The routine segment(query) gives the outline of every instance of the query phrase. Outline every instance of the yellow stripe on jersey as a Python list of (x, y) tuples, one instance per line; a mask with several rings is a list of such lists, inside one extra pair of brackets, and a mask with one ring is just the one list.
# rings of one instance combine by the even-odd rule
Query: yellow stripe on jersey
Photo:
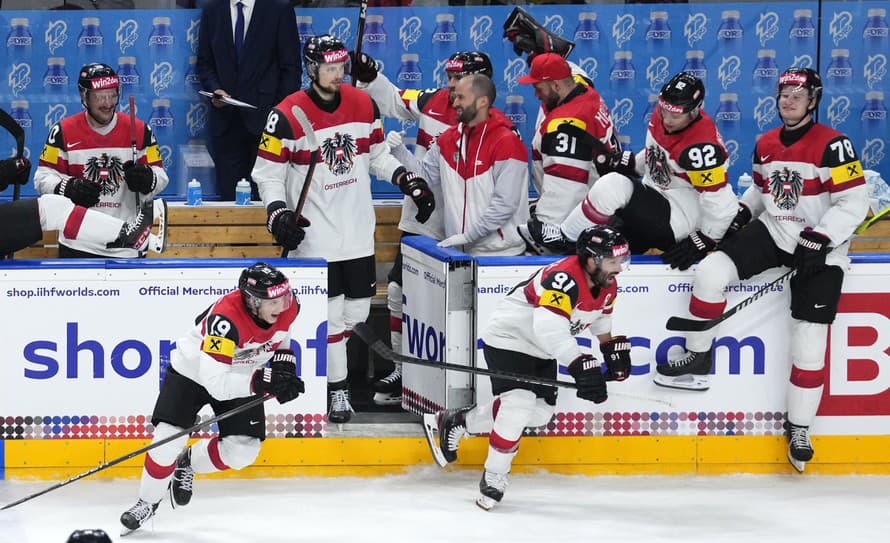
[(158, 145), (151, 145), (147, 147), (145, 152), (146, 162), (150, 164), (153, 163), (160, 162), (162, 159)]
[(401, 99), (409, 102), (417, 100), (421, 91), (417, 89), (408, 89), (401, 92)]
[(689, 179), (693, 186), (698, 187), (711, 187), (726, 182), (726, 171), (723, 165), (707, 170), (701, 170), (695, 171), (691, 170), (687, 172)]
[(59, 155), (59, 149), (55, 147), (48, 145), (44, 145), (43, 151), (40, 156), (40, 160), (49, 163), (53, 164), (57, 164)]
[(830, 174), (835, 185), (838, 185), (863, 177), (863, 169), (859, 159), (830, 169)]
[(202, 345), (202, 351), (214, 355), (222, 355), (231, 358), (234, 354), (235, 344), (232, 340), (225, 337), (207, 335)]
[(282, 148), (282, 144), (281, 140), (265, 132), (264, 132), (261, 137), (259, 149), (267, 152), (276, 156), (281, 156)]
[(557, 131), (562, 124), (569, 124), (586, 131), (587, 127), (587, 123), (581, 119), (568, 117), (564, 117), (560, 118), (554, 118), (547, 125), (545, 134)]
[(567, 315), (571, 315), (572, 309), (572, 303), (569, 295), (560, 291), (547, 289), (543, 291), (539, 299), (539, 306), (544, 307), (551, 307), (561, 311)]

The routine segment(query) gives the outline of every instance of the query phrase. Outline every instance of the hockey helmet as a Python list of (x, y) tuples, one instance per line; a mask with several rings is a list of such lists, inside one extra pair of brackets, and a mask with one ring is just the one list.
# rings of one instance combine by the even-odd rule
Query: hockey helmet
[(303, 57), (304, 65), (309, 76), (313, 81), (317, 80), (319, 67), (321, 64), (345, 62), (344, 73), (350, 73), (350, 60), (348, 51), (344, 43), (340, 40), (330, 35), (325, 34), (310, 37), (307, 41), (303, 49)]
[(292, 305), (294, 297), (287, 278), (283, 273), (272, 266), (263, 262), (258, 262), (242, 271), (238, 285), (244, 305), (251, 315), (257, 315), (258, 310), (263, 303), (271, 302), (281, 306), (277, 309), (286, 310)]
[(81, 92), (87, 92), (92, 90), (113, 89), (119, 89), (120, 85), (119, 79), (115, 71), (109, 65), (101, 63), (91, 63), (82, 67), (79, 73), (78, 80), (78, 87)]
[(490, 77), (493, 75), (493, 69), (491, 61), (488, 55), (480, 51), (460, 51), (452, 54), (446, 62), (445, 67), (446, 72), (457, 73), (465, 75), (480, 73)]
[(105, 531), (100, 529), (87, 529), (85, 530), (77, 530), (71, 533), (66, 543), (112, 543), (111, 540)]
[(701, 106), (705, 96), (705, 89), (701, 80), (688, 72), (680, 72), (671, 78), (662, 88), (659, 95), (659, 105), (665, 110), (671, 113), (695, 113)]
[(547, 52), (557, 53), (564, 58), (568, 56), (575, 46), (574, 42), (565, 39), (553, 33), (533, 18), (530, 14), (520, 7), (515, 7), (503, 24), (504, 36), (510, 41), (516, 54), (520, 56), (526, 52), (529, 63), (535, 55)]
[(598, 268), (605, 258), (619, 258), (623, 269), (630, 261), (630, 253), (628, 241), (622, 234), (612, 227), (604, 225), (597, 225), (586, 229), (579, 235), (576, 245), (577, 254), (583, 265), (588, 257), (592, 257)]
[(790, 86), (796, 88), (803, 88), (807, 89), (810, 99), (815, 99), (815, 105), (811, 110), (818, 109), (822, 94), (823, 86), (820, 75), (814, 70), (810, 68), (791, 67), (784, 71), (779, 77), (777, 88), (777, 97), (784, 87)]

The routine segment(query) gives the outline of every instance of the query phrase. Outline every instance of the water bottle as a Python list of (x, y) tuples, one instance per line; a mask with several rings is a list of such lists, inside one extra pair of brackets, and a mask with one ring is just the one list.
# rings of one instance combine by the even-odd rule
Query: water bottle
[(436, 61), (440, 62), (444, 60), (453, 53), (457, 51), (457, 45), (458, 35), (454, 23), (454, 15), (450, 13), (440, 13), (435, 16), (435, 27), (432, 34), (431, 41), (433, 54)]
[(860, 118), (862, 125), (862, 131), (863, 135), (867, 140), (870, 139), (880, 138), (887, 142), (887, 110), (884, 103), (884, 95), (883, 91), (868, 91), (865, 96), (865, 104), (861, 112)]
[(704, 51), (700, 50), (690, 50), (685, 53), (686, 62), (683, 68), (683, 71), (690, 73), (704, 82), (707, 77), (707, 70), (704, 61)]
[[(312, 24), (313, 19), (312, 16), (297, 16), (296, 18), (298, 30), (300, 38), (300, 51), (302, 52), (307, 41), (316, 34)], [(301, 87), (305, 89), (310, 87), (311, 83), (307, 70), (303, 69)]]
[(614, 54), (614, 61), (610, 71), (610, 88), (615, 99), (633, 96), (636, 90), (636, 72), (632, 62), (632, 51), (616, 51)]
[(886, 55), (890, 54), (890, 31), (888, 31), (888, 24), (886, 18), (886, 9), (882, 8), (871, 8), (867, 10), (867, 21), (863, 31), (863, 38), (864, 52), (868, 55), (882, 54)]
[(401, 88), (421, 88), (423, 75), (419, 65), (419, 55), (409, 53), (401, 55), (401, 63), (396, 80), (396, 85)]
[(598, 51), (600, 46), (600, 30), (597, 24), (597, 16), (596, 12), (580, 12), (578, 16), (578, 22), (574, 34), (575, 50), (575, 58), (579, 59), (579, 65), (583, 59), (590, 57), (594, 57)]
[(162, 16), (152, 18), (152, 29), (148, 39), (149, 52), (153, 62), (171, 61), (173, 56), (174, 35), (170, 25), (170, 17)]
[(745, 172), (737, 179), (737, 193), (740, 198), (744, 193), (753, 183), (753, 178), (747, 173), (749, 172)]
[[(29, 101), (25, 100), (13, 100), (11, 103), (11, 109), (10, 116), (21, 126), (25, 133), (25, 139), (26, 145), (30, 140), (33, 122), (29, 109)], [(26, 147), (24, 151), (24, 155), (29, 156), (31, 151)]]
[(7, 47), (9, 59), (13, 62), (30, 62), (33, 39), (29, 27), (29, 19), (25, 18), (12, 18), (10, 22), (10, 30), (7, 36)]
[(188, 57), (188, 65), (185, 74), (185, 85), (187, 89), (190, 89), (196, 92), (202, 88), (201, 83), (196, 68), (197, 57), (193, 55)]
[(527, 138), (528, 122), (527, 112), (524, 107), (524, 97), (521, 95), (508, 95), (505, 100), (506, 104), (504, 111), (505, 116), (513, 123), (525, 141), (531, 141)]
[(829, 65), (826, 71), (826, 92), (843, 93), (847, 93), (853, 90), (853, 67), (849, 57), (850, 54), (848, 49), (833, 49), (831, 52), (831, 57)]
[(130, 56), (119, 56), (117, 72), (121, 88), (120, 93), (123, 98), (130, 95), (139, 96), (142, 94), (140, 85), (141, 79), (140, 75), (136, 67), (136, 57)]
[(203, 202), (202, 197), (203, 197), (201, 183), (197, 179), (193, 178), (188, 184), (186, 197), (187, 205), (194, 206), (202, 205)]
[(378, 67), (381, 62), (385, 65), (389, 59), (387, 57), (387, 34), (384, 25), (384, 19), (383, 15), (375, 14), (373, 15), (369, 14), (366, 18), (366, 22), (365, 31), (362, 42), (362, 50), (373, 58), (378, 62)]
[(46, 93), (49, 94), (54, 101), (64, 101), (70, 98), (69, 85), (69, 77), (66, 70), (64, 57), (49, 57), (47, 60), (47, 69), (43, 78), (43, 85)]
[(646, 49), (650, 56), (664, 56), (669, 54), (671, 49), (671, 40), (672, 34), (671, 29), (668, 23), (668, 12), (664, 11), (652, 11), (650, 14), (650, 22), (646, 32)]
[(718, 130), (724, 139), (738, 139), (741, 120), (741, 111), (738, 104), (738, 95), (735, 93), (721, 93), (719, 96), (720, 101), (719, 106), (714, 118)]
[(250, 205), (251, 201), (251, 188), (250, 184), (246, 179), (242, 178), (236, 185), (236, 194), (235, 201), (236, 205)]
[(718, 52), (724, 56), (735, 55), (740, 55), (744, 49), (743, 43), (744, 31), (740, 23), (740, 12), (737, 10), (727, 10), (722, 12), (722, 22), (717, 32), (718, 48)]
[(98, 17), (86, 17), (81, 19), (82, 29), (77, 41), (78, 52), (82, 64), (104, 61), (104, 40), (99, 27), (100, 21)]
[(789, 31), (790, 45), (790, 50), (794, 60), (804, 55), (808, 55), (812, 59), (816, 58), (817, 46), (817, 38), (815, 26), (813, 22), (811, 9), (798, 9), (793, 12), (794, 21)]
[(647, 107), (644, 113), (644, 124), (648, 126), (648, 124), (651, 120), (653, 114), (657, 106), (657, 102), (659, 97), (659, 93), (649, 93), (647, 99)]
[[(167, 146), (172, 146), (176, 140), (174, 133), (175, 121), (174, 117), (170, 108), (170, 100), (165, 98), (151, 100), (152, 110), (148, 122), (158, 142), (162, 147)], [(166, 170), (172, 171), (176, 160), (176, 154), (171, 153), (168, 161), (165, 157), (164, 164)]]
[(776, 87), (778, 80), (779, 71), (775, 58), (776, 54), (775, 50), (769, 49), (760, 49), (757, 53), (757, 62), (753, 72), (753, 90), (760, 95), (774, 95), (776, 91)]

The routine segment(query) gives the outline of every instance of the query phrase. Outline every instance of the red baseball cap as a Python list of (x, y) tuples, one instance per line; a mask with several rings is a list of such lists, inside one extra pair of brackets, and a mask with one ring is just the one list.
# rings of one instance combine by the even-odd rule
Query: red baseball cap
[(543, 53), (535, 56), (531, 63), (531, 67), (529, 72), (526, 76), (519, 77), (517, 81), (521, 84), (532, 84), (544, 81), (552, 81), (565, 79), (571, 76), (571, 70), (566, 60), (558, 54), (554, 53)]

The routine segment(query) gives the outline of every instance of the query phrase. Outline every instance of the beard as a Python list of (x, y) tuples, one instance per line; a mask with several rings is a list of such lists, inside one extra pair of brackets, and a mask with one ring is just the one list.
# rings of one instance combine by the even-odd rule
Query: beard
[(472, 121), (475, 117), (478, 111), (475, 105), (471, 105), (466, 108), (460, 111), (457, 117), (457, 121), (466, 124)]

